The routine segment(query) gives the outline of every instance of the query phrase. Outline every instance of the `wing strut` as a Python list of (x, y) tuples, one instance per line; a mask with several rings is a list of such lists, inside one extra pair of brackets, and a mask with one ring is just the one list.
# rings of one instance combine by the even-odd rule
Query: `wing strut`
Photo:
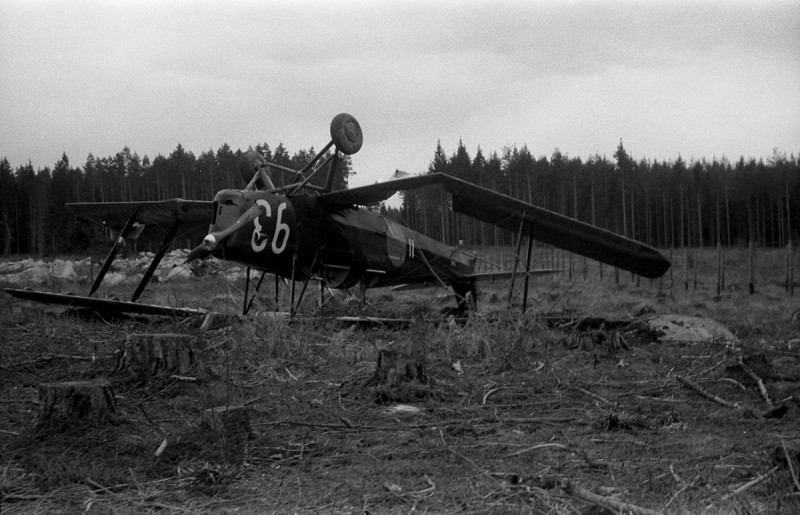
[(267, 271), (262, 271), (261, 275), (255, 287), (255, 291), (253, 295), (248, 299), (248, 293), (250, 282), (250, 267), (247, 267), (247, 272), (245, 288), (243, 306), (243, 310), (242, 314), (246, 316), (251, 307), (266, 275)]
[(517, 244), (514, 253), (514, 263), (512, 271), (511, 280), (508, 295), (507, 303), (510, 309), (515, 281), (516, 277), (518, 264), (520, 260), (519, 257), (519, 252), (521, 247), (523, 232), (525, 221), (525, 213), (523, 212), (521, 216), (521, 220), (517, 237)]
[(293, 255), (291, 276), (290, 297), (290, 318), (293, 318), (295, 313), (295, 290), (296, 286), (295, 279), (295, 275), (297, 263), (297, 251), (296, 249)]
[(92, 285), (89, 296), (93, 295), (102, 283), (103, 280), (111, 265), (115, 259), (119, 250), (125, 245), (125, 239), (134, 227), (134, 223), (136, 219), (137, 212), (135, 211), (128, 219), (108, 255), (105, 262)]
[[(528, 294), (530, 274), (530, 266), (532, 254), (533, 242), (533, 229), (534, 223), (531, 223), (528, 228), (525, 271), (523, 287), (522, 308), (523, 315), (527, 309)], [(521, 249), (525, 218), (525, 212), (522, 212), (521, 217), (522, 221), (517, 236), (517, 243), (515, 251), (513, 270), (511, 276), (511, 282), (508, 295), (508, 304), (510, 308), (515, 281), (517, 274), (517, 269), (520, 259), (519, 253)]]
[[(318, 259), (319, 254), (318, 251), (315, 255), (307, 274), (302, 288), (298, 299), (296, 305), (292, 307), (292, 313), (296, 312), (300, 308), (300, 304), (302, 301), (308, 285), (311, 279), (312, 275), (312, 270), (314, 270), (316, 264)], [(322, 284), (322, 281), (319, 282)]]
[(523, 297), (522, 313), (524, 314), (526, 312), (528, 297), (528, 293), (530, 274), (529, 275), (532, 252), (532, 249), (534, 241), (532, 237), (533, 227), (532, 224), (528, 234), (527, 241), (527, 251), (526, 268), (526, 272), (524, 280)]
[(138, 285), (131, 299), (131, 302), (136, 302), (139, 298), (147, 285), (156, 269), (175, 237), (179, 223), (180, 222), (176, 220), (172, 225), (162, 244), (145, 273), (142, 279)]

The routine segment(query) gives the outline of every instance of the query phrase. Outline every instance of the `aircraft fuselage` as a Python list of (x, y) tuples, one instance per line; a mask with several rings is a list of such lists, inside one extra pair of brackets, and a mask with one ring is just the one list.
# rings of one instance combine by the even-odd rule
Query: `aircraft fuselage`
[(352, 208), (329, 210), (323, 208), (314, 195), (285, 196), (262, 191), (222, 190), (214, 197), (214, 216), (209, 232), (224, 230), (255, 204), (262, 206), (258, 217), (225, 240), (213, 253), (216, 257), (237, 262), (290, 279), (322, 278), (329, 287), (344, 288), (360, 283), (366, 287), (375, 287), (424, 282), (452, 284), (457, 276), (472, 273), (475, 260), (462, 252), (368, 210)]

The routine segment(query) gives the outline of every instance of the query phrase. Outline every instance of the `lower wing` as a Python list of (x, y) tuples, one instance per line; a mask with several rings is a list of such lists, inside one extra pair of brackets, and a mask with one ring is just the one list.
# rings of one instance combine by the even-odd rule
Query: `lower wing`
[(132, 216), (135, 222), (146, 225), (170, 226), (176, 222), (192, 226), (209, 225), (213, 216), (213, 202), (192, 200), (172, 199), (161, 201), (125, 202), (79, 203), (66, 203), (67, 208), (80, 218), (99, 223), (118, 229), (122, 227)]

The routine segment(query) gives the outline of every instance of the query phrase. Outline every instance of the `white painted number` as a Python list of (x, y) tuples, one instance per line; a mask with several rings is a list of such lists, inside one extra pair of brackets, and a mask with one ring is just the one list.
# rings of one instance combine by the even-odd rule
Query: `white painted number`
[[(283, 213), (286, 208), (286, 203), (284, 202), (278, 206), (277, 211), (276, 229), (273, 235), (271, 246), (273, 253), (278, 254), (282, 253), (285, 249), (287, 245), (290, 233), (290, 226), (282, 221)], [(256, 252), (262, 252), (266, 247), (268, 235), (261, 232), (263, 228), (258, 217), (254, 221), (254, 228), (251, 239), (251, 247)], [(256, 203), (264, 208), (266, 218), (271, 218), (272, 212), (270, 205), (266, 200), (260, 199)]]
[[(288, 241), (290, 229), (287, 223), (282, 222), (282, 216), (287, 204), (284, 202), (279, 205), (277, 211), (276, 227), (272, 243), (272, 249), (275, 254), (281, 254), (285, 249)], [(278, 241), (282, 234), (282, 242), (278, 246)]]
[[(254, 228), (251, 239), (251, 247), (255, 252), (259, 252), (263, 251), (266, 245), (266, 239), (262, 233), (261, 234), (262, 227), (259, 221), (259, 217), (254, 218)], [(265, 209), (266, 216), (267, 218), (271, 217), (271, 208), (268, 202), (262, 199), (257, 200), (257, 204), (261, 206)]]

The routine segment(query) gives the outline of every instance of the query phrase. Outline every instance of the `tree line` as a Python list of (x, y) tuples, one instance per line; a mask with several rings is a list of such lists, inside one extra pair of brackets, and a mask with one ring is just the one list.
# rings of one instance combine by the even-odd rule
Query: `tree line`
[[(45, 255), (84, 250), (94, 238), (102, 236), (102, 230), (75, 219), (64, 205), (71, 202), (104, 202), (151, 201), (179, 198), (210, 201), (218, 190), (244, 187), (239, 168), (242, 151), (224, 144), (215, 151), (209, 150), (196, 155), (179, 144), (168, 156), (158, 155), (152, 160), (147, 156), (141, 157), (127, 147), (114, 155), (102, 158), (89, 154), (82, 167), (72, 167), (65, 152), (54, 166), (35, 170), (30, 162), (13, 170), (7, 158), (0, 159), (0, 255), (22, 254)], [(264, 142), (253, 148), (270, 162), (299, 171), (317, 154), (313, 148), (300, 150), (291, 155), (281, 143), (274, 150)], [(345, 156), (339, 162), (334, 188), (346, 188), (352, 169), (349, 157)], [(272, 168), (273, 183), (279, 187), (298, 181), (294, 174), (278, 168)], [(325, 173), (317, 173), (311, 179), (310, 184), (324, 187)]]
[[(444, 173), (662, 248), (700, 247), (721, 244), (727, 246), (752, 243), (758, 246), (780, 246), (797, 237), (800, 226), (800, 160), (776, 151), (767, 159), (723, 159), (685, 161), (680, 157), (673, 161), (634, 160), (620, 142), (611, 159), (596, 154), (585, 160), (567, 156), (557, 149), (549, 156), (534, 157), (527, 147), (508, 147), (485, 156), (480, 147), (472, 158), (462, 142), (450, 157), (438, 143), (426, 173)], [(227, 144), (196, 156), (179, 144), (168, 156), (142, 157), (126, 147), (115, 155), (99, 159), (90, 153), (82, 167), (73, 167), (65, 153), (52, 168), (34, 169), (30, 163), (13, 169), (5, 157), (0, 162), (0, 253), (45, 255), (84, 250), (96, 231), (77, 221), (63, 206), (69, 202), (99, 202), (160, 200), (177, 198), (210, 200), (219, 189), (244, 186), (238, 168), (242, 150), (233, 151)], [(435, 189), (404, 192), (402, 207), (381, 206), (381, 212), (419, 231), (450, 244), (478, 246), (505, 246), (513, 244), (514, 235), (450, 211), (447, 194)], [(280, 143), (273, 151), (266, 143), (254, 147), (272, 163), (299, 170), (315, 156), (313, 147), (290, 154)], [(344, 158), (335, 189), (347, 187), (348, 177), (354, 173), (349, 160)], [(273, 181), (277, 187), (297, 181), (293, 174), (273, 167)], [(311, 183), (323, 186), (324, 173), (315, 175)]]
[[(426, 173), (445, 173), (545, 208), (613, 231), (660, 248), (702, 247), (721, 244), (727, 246), (752, 243), (758, 246), (782, 246), (797, 238), (800, 227), (800, 161), (794, 155), (788, 156), (775, 150), (768, 160), (741, 157), (736, 163), (725, 159), (686, 161), (679, 157), (674, 161), (634, 160), (620, 142), (611, 159), (597, 155), (584, 160), (567, 156), (556, 149), (550, 157), (534, 157), (527, 147), (507, 147), (486, 157), (479, 146), (473, 159), (461, 141), (449, 158), (439, 142)], [(448, 205), (446, 195), (438, 191), (419, 190), (404, 193), (402, 208), (384, 209), (388, 215), (446, 243), (485, 246), (511, 246), (514, 235), (473, 219), (453, 214)]]

